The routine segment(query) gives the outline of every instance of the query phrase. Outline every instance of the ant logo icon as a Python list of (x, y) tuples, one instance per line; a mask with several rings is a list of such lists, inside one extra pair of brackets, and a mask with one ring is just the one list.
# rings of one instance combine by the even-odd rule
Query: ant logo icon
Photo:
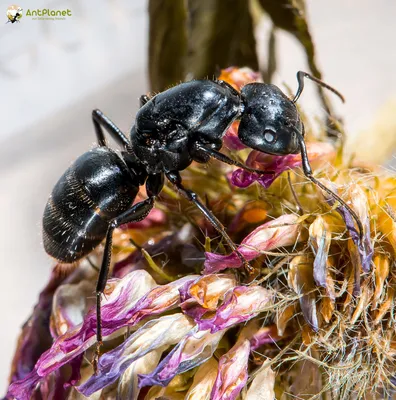
[(20, 20), (22, 17), (22, 11), (23, 9), (19, 6), (16, 5), (12, 5), (7, 8), (7, 12), (6, 12), (8, 20), (7, 19), (7, 23), (11, 23), (20, 22)]

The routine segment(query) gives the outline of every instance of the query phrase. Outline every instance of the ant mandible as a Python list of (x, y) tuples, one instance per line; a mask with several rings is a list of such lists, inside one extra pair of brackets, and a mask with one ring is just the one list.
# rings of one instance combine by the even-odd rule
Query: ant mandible
[[(43, 240), (46, 253), (63, 263), (72, 263), (86, 256), (105, 239), (104, 252), (96, 289), (97, 309), (97, 358), (102, 341), (101, 316), (101, 296), (105, 288), (111, 257), (113, 230), (123, 224), (144, 219), (153, 207), (155, 199), (162, 190), (165, 176), (187, 200), (193, 202), (239, 256), (246, 266), (250, 267), (226, 232), (225, 228), (212, 212), (200, 201), (194, 192), (184, 187), (179, 171), (186, 169), (192, 162), (207, 163), (211, 157), (251, 172), (267, 174), (272, 172), (253, 169), (220, 153), (225, 132), (232, 122), (239, 120), (238, 136), (242, 143), (251, 148), (268, 154), (281, 155), (301, 153), (304, 174), (314, 183), (329, 194), (351, 213), (356, 222), (362, 238), (363, 227), (356, 213), (337, 195), (313, 177), (307, 154), (304, 138), (304, 127), (295, 104), (304, 89), (304, 78), (309, 78), (344, 99), (339, 92), (323, 82), (300, 70), (297, 74), (298, 84), (297, 93), (291, 101), (276, 85), (255, 82), (245, 85), (239, 92), (226, 82), (219, 80), (196, 80), (182, 83), (152, 97), (142, 96), (140, 108), (130, 132), (129, 140), (114, 123), (99, 110), (93, 110), (92, 117), (96, 135), (99, 146), (83, 154), (65, 172), (55, 186), (45, 208), (43, 220)], [(103, 127), (123, 149), (120, 156), (106, 145)], [(132, 206), (140, 187), (145, 184), (148, 198)]]

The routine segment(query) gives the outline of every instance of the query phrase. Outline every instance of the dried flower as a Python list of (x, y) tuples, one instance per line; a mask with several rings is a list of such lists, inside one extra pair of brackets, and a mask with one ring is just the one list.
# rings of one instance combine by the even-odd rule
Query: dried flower
[[(362, 241), (349, 211), (326, 196), (300, 173), (301, 159), (300, 155), (274, 156), (247, 149), (239, 141), (235, 122), (228, 131), (225, 143), (253, 168), (276, 170), (275, 176), (252, 174), (214, 163), (205, 168), (195, 165), (183, 172), (185, 182), (203, 198), (226, 227), (239, 252), (253, 264), (256, 274), (250, 281), (244, 280), (241, 260), (235, 252), (228, 254), (223, 242), (196, 210), (191, 210), (170, 186), (163, 190), (158, 207), (143, 222), (125, 225), (115, 233), (113, 265), (102, 303), (103, 347), (96, 374), (92, 365), (96, 339), (96, 315), (93, 296), (98, 271), (90, 265), (102, 261), (100, 248), (91, 256), (92, 262), (82, 261), (77, 269), (59, 276), (56, 267), (28, 322), (23, 328), (13, 362), (7, 399), (80, 399), (84, 396), (94, 399), (231, 399), (266, 400), (290, 396), (307, 399), (324, 395), (339, 399), (384, 398), (395, 389), (396, 325), (393, 311), (395, 302), (396, 218), (396, 176), (382, 171), (345, 167), (339, 152), (327, 143), (311, 142), (306, 145), (317, 177), (346, 201), (359, 217), (364, 229)], [(237, 88), (259, 77), (248, 69), (229, 68), (221, 76)]]

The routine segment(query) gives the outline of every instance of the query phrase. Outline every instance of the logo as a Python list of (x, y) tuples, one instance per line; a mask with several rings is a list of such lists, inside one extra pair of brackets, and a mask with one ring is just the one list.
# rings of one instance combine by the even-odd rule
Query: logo
[(22, 10), (23, 10), (20, 6), (16, 5), (12, 5), (7, 8), (7, 12), (6, 13), (8, 19), (7, 22), (8, 23), (12, 22), (10, 23), (20, 22), (20, 20), (22, 17)]

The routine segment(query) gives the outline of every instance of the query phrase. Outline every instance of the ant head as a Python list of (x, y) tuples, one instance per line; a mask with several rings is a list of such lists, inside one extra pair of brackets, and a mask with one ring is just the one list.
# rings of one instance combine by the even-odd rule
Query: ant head
[(300, 148), (299, 141), (295, 133), (295, 129), (303, 133), (303, 127), (298, 112), (294, 103), (276, 86), (271, 84), (257, 83), (251, 83), (243, 87), (241, 91), (242, 98), (245, 106), (240, 122), (238, 134), (240, 140), (247, 146), (256, 150), (270, 154), (279, 155), (295, 154), (300, 152)]

